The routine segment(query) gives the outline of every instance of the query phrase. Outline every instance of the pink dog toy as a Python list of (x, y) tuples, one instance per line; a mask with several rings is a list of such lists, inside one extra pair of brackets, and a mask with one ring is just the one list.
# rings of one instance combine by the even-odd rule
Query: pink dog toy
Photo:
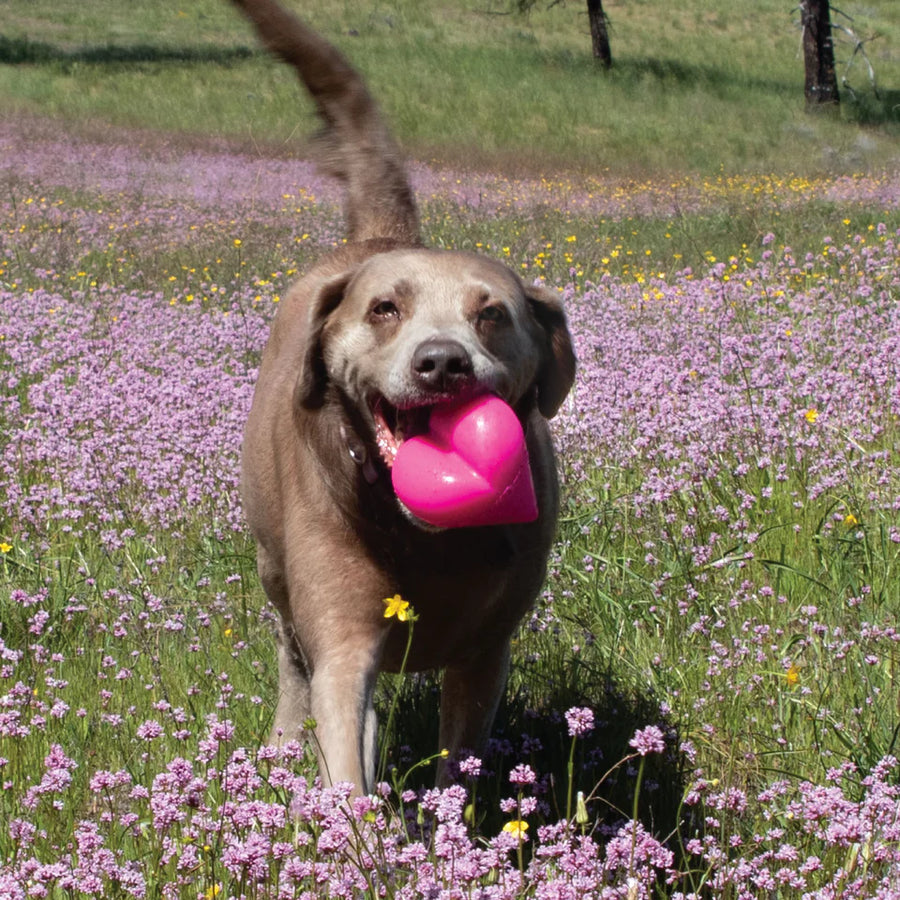
[(397, 496), (415, 516), (430, 524), (446, 528), (491, 525), (535, 521), (538, 510), (523, 429), (514, 411), (495, 395), (484, 395), (469, 401), (436, 405), (430, 415), (428, 432), (405, 440), (398, 449), (392, 468), (392, 481)]

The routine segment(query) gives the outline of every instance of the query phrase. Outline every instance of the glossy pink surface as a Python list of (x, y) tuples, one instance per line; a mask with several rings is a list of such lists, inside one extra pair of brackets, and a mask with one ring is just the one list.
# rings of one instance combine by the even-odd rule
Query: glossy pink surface
[(504, 401), (494, 395), (485, 395), (463, 403), (437, 405), (431, 413), (428, 432), (405, 440), (399, 448), (392, 470), (393, 485), (398, 497), (415, 516), (430, 524), (448, 528), (527, 522), (537, 519), (538, 511), (523, 430), (516, 414)]

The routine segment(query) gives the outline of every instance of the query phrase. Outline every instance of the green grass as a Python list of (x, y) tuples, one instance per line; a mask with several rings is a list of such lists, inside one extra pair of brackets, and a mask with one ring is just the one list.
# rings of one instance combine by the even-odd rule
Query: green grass
[[(818, 260), (812, 274), (760, 282), (761, 292), (804, 291), (821, 279), (854, 304), (861, 270), (823, 263), (823, 237), (838, 247), (877, 245), (876, 222), (895, 234), (900, 222), (896, 206), (825, 202), (813, 172), (868, 171), (897, 159), (900, 12), (893, 0), (847, 6), (862, 33), (882, 32), (868, 47), (884, 93), (875, 99), (858, 67), (850, 75), (861, 96), (836, 118), (808, 116), (803, 109), (801, 67), (788, 3), (761, 0), (751, 19), (720, 2), (692, 0), (664, 10), (652, 2), (610, 3), (615, 69), (606, 76), (593, 69), (581, 4), (536, 11), (529, 19), (487, 13), (485, 4), (316, 3), (303, 8), (365, 70), (402, 138), (415, 156), (463, 165), (580, 170), (559, 180), (559, 197), (621, 190), (635, 207), (603, 218), (573, 211), (563, 201), (526, 215), (466, 212), (440, 198), (423, 198), (423, 225), (428, 243), (483, 250), (554, 284), (612, 281), (629, 287), (724, 261), (737, 280), (754, 266), (764, 234)], [(525, 732), (541, 740), (534, 767), (555, 777), (550, 820), (564, 803), (569, 742), (557, 714), (572, 704), (590, 704), (602, 722), (590, 744), (605, 756), (579, 772), (577, 787), (597, 791), (592, 813), (633, 809), (634, 771), (595, 781), (625, 755), (632, 731), (658, 718), (660, 699), (670, 706), (679, 737), (693, 741), (702, 778), (754, 792), (780, 778), (824, 784), (827, 767), (855, 762), (855, 788), (884, 753), (898, 753), (897, 652), (882, 639), (870, 664), (864, 623), (893, 627), (898, 611), (896, 514), (887, 501), (900, 493), (892, 466), (880, 484), (851, 476), (835, 493), (808, 499), (803, 468), (777, 483), (765, 469), (741, 478), (701, 479), (692, 498), (676, 498), (635, 520), (630, 502), (648, 472), (603, 465), (586, 478), (566, 471), (567, 496), (548, 586), (556, 598), (553, 630), (518, 636), (510, 688), (496, 731), (514, 741)], [(4, 738), (4, 781), (20, 787), (40, 780), (43, 756), (55, 742), (78, 754), (77, 781), (62, 812), (40, 810), (49, 845), (67, 846), (74, 822), (99, 813), (86, 782), (97, 769), (128, 770), (136, 784), (149, 785), (175, 756), (194, 757), (210, 713), (234, 720), (240, 745), (255, 750), (269, 732), (277, 679), (273, 642), (248, 535), (213, 536), (205, 506), (185, 511), (185, 527), (158, 533), (136, 520), (134, 536), (112, 551), (90, 529), (78, 540), (62, 527), (40, 540), (16, 541), (17, 523), (0, 521), (0, 579), (34, 596), (45, 590), (51, 628), (33, 638), (35, 607), (11, 601), (4, 587), (1, 637), (24, 654), (15, 675), (32, 695), (23, 709), (50, 722), (23, 740)], [(23, 130), (52, 127), (128, 139), (132, 128), (146, 144), (226, 141), (292, 153), (313, 123), (292, 74), (257, 51), (248, 29), (225, 1), (186, 4), (86, 2), (69, 10), (49, 0), (6, 0), (0, 51), (0, 112), (23, 114)], [(78, 304), (101, 307), (91, 290), (106, 283), (118, 293), (158, 290), (179, 307), (212, 282), (224, 286), (222, 297), (272, 297), (309, 261), (285, 218), (254, 224), (202, 216), (188, 238), (172, 238), (163, 221), (115, 214), (137, 200), (51, 186), (48, 204), (70, 215), (68, 230), (23, 214), (32, 188), (10, 172), (0, 286), (29, 301), (48, 287), (45, 253), (57, 261), (53, 290)], [(395, 690), (402, 692), (387, 750), (402, 771), (434, 752), (438, 701), (434, 679), (383, 680), (378, 699), (383, 724)], [(759, 498), (772, 487), (771, 500), (747, 511), (746, 530), (759, 533), (749, 560), (739, 544), (725, 548), (712, 566), (687, 558), (679, 530), (698, 527), (697, 543), (719, 527), (712, 511), (720, 503), (736, 520), (741, 490)], [(686, 832), (698, 825), (680, 806), (688, 778), (683, 758), (652, 772), (656, 790), (639, 797), (642, 816), (665, 836), (679, 817)], [(778, 827), (800, 834), (786, 814), (759, 802), (743, 816), (720, 814), (719, 845)], [(762, 658), (711, 676), (717, 641), (736, 646), (760, 624), (773, 633)], [(183, 709), (191, 736), (141, 740), (134, 731), (147, 718), (173, 719), (164, 709)], [(481, 786), (481, 835), (499, 829), (497, 801), (511, 790), (500, 765), (493, 783)], [(112, 242), (87, 249), (72, 237), (88, 213), (118, 226)], [(145, 822), (120, 837), (124, 856), (146, 861), (159, 847)], [(639, 199), (682, 192), (707, 198), (699, 207), (661, 214)], [(333, 210), (304, 210), (309, 231), (331, 231)], [(883, 449), (898, 447), (898, 421), (884, 403)], [(887, 267), (868, 274), (896, 299), (896, 281)], [(0, 796), (0, 819), (22, 814), (11, 791)], [(841, 628), (855, 643), (838, 662), (831, 646)], [(833, 873), (850, 852), (831, 847), (823, 865)], [(49, 715), (58, 696), (86, 715)], [(36, 469), (21, 474), (24, 485), (40, 487), (48, 476)], [(690, 617), (680, 616), (677, 601), (696, 589)], [(701, 613), (715, 624), (708, 634), (691, 628)], [(741, 311), (751, 333), (762, 308)], [(865, 509), (862, 522), (846, 526), (847, 513)], [(817, 842), (799, 835), (798, 845), (818, 854)], [(688, 517), (686, 503), (700, 498), (701, 514)], [(23, 376), (15, 396), (24, 403), (29, 382)], [(106, 701), (97, 689), (103, 679), (113, 686)], [(649, 541), (659, 563), (646, 562)]]
[[(609, 3), (615, 67), (605, 75), (592, 63), (583, 5), (575, 2), (521, 16), (475, 0), (437, 5), (413, 2), (334, 4), (317, 0), (297, 9), (340, 46), (366, 75), (400, 137), (413, 155), (472, 166), (573, 167), (596, 173), (855, 170), (894, 162), (900, 125), (900, 12), (891, 0), (846, 6), (856, 34), (876, 38), (865, 44), (881, 89), (876, 97), (861, 58), (848, 70), (853, 45), (842, 38), (837, 45), (841, 71), (851, 85), (838, 116), (810, 116), (804, 109), (796, 16), (782, 0), (760, 0), (749, 14), (725, 3), (690, 0), (668, 10), (651, 3)], [(194, 134), (212, 134), (276, 147), (308, 131), (309, 117), (292, 74), (260, 54), (250, 30), (225, 0), (204, 0), (179, 6), (154, 0), (133, 7), (91, 0), (70, 11), (44, 0), (6, 0), (0, 52), (0, 108), (56, 116), (94, 128), (108, 124)]]

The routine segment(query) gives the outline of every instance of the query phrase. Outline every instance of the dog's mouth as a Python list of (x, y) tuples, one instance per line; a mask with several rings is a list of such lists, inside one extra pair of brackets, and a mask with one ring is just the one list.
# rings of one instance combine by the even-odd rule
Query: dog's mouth
[(404, 440), (427, 432), (429, 419), (434, 404), (403, 408), (393, 406), (383, 397), (379, 397), (372, 403), (372, 414), (375, 425), (375, 441), (381, 458), (388, 469), (392, 468), (398, 451)]

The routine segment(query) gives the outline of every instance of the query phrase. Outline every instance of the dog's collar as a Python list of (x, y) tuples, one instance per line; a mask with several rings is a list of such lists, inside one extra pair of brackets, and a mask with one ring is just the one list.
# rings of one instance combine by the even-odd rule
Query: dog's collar
[(378, 478), (378, 473), (372, 460), (369, 456), (365, 445), (345, 424), (341, 424), (340, 429), (341, 437), (347, 448), (351, 459), (362, 469), (362, 474), (369, 485), (373, 484)]

